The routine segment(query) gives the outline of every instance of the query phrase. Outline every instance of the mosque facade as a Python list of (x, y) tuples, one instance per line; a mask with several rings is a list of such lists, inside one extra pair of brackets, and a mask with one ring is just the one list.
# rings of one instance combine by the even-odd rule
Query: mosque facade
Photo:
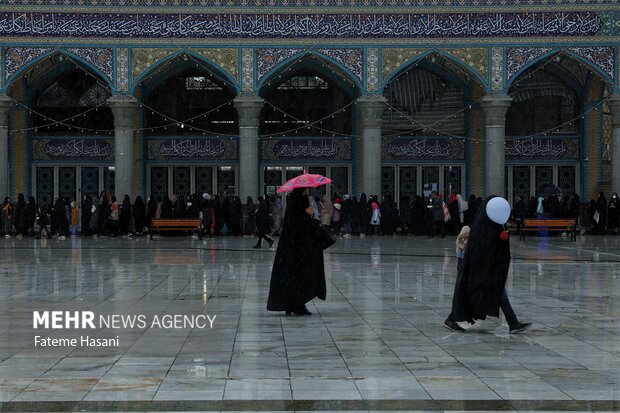
[(280, 184), (304, 170), (329, 176), (334, 182), (332, 190), (339, 193), (389, 194), (398, 201), (435, 190), (445, 194), (504, 194), (510, 199), (532, 197), (543, 184), (557, 184), (565, 194), (578, 193), (583, 199), (620, 190), (620, 97), (619, 82), (620, 12), (616, 1), (572, 0), (129, 0), (49, 0), (45, 5), (33, 0), (9, 0), (0, 4), (0, 194), (15, 197), (17, 193), (33, 194), (42, 205), (64, 196), (74, 199), (108, 190), (120, 195), (164, 196), (209, 193), (247, 197), (274, 193)]

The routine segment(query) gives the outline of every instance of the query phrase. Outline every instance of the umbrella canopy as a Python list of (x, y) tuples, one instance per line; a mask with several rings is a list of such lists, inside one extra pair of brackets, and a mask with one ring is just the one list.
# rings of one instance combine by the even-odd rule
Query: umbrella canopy
[(555, 196), (560, 195), (562, 194), (562, 190), (560, 188), (553, 184), (544, 184), (538, 189), (539, 196), (545, 197), (548, 196)]
[(291, 191), (297, 188), (312, 188), (317, 187), (323, 185), (330, 184), (332, 180), (319, 174), (308, 174), (305, 170), (303, 174), (293, 178), (288, 181), (277, 190), (278, 193), (282, 193)]

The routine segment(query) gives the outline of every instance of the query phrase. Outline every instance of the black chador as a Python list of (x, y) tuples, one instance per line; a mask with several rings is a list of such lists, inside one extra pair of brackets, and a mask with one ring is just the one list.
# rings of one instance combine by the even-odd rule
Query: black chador
[(486, 316), (499, 317), (500, 303), (504, 290), (510, 263), (510, 248), (509, 239), (505, 234), (503, 226), (494, 222), (487, 216), (486, 209), (487, 205), (494, 195), (485, 200), (473, 223), (463, 260), (462, 270), (458, 273), (452, 305), (452, 321), (467, 321), (472, 323), (476, 320), (484, 320)]
[(312, 215), (307, 212), (309, 201), (306, 188), (298, 188), (293, 191), (288, 200), (282, 230), (273, 265), (267, 309), (271, 311), (285, 311), (299, 315), (310, 314), (304, 305), (316, 297), (325, 301), (326, 295), (326, 286), (323, 256), (323, 250), (335, 242), (320, 225), (319, 221), (312, 219)]

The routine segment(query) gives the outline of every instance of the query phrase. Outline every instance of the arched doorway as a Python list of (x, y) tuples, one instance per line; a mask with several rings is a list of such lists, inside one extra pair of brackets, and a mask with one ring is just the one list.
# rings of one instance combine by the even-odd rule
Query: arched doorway
[(387, 101), (383, 116), (382, 131), (382, 195), (390, 197), (399, 204), (411, 202), (417, 197), (428, 198), (433, 190), (447, 197), (453, 194), (464, 194), (467, 186), (466, 156), (470, 138), (470, 118), (469, 107), (475, 94), (481, 94), (482, 87), (475, 77), (457, 63), (445, 56), (433, 53), (409, 65), (393, 77), (385, 87), (384, 94)]
[(321, 187), (311, 190), (313, 196), (319, 197), (328, 192), (342, 194), (353, 193), (356, 178), (352, 169), (357, 143), (354, 137), (356, 130), (354, 101), (359, 95), (358, 87), (348, 74), (330, 62), (312, 54), (297, 59), (273, 73), (262, 84), (260, 95), (265, 101), (260, 117), (262, 188), (267, 196), (274, 197), (277, 189), (285, 181), (306, 171), (330, 177), (333, 181), (331, 188)]
[[(27, 179), (33, 195), (41, 207), (49, 206), (57, 198), (77, 200), (85, 196), (97, 196), (100, 191), (114, 191), (114, 125), (112, 112), (107, 106), (107, 100), (111, 95), (109, 84), (93, 70), (70, 56), (60, 53), (55, 53), (37, 62), (9, 87), (9, 95), (24, 104), (19, 108), (24, 112), (23, 131), (15, 133), (16, 141), (22, 139), (29, 142), (28, 157), (31, 161)], [(16, 119), (16, 127), (20, 122), (19, 115)]]
[(571, 55), (559, 53), (547, 57), (524, 70), (511, 84), (509, 93), (513, 100), (506, 116), (506, 170), (507, 196), (511, 201), (518, 197), (525, 200), (538, 196), (539, 188), (546, 184), (556, 184), (562, 191), (565, 198), (576, 193), (584, 197), (592, 167), (597, 168), (601, 165), (601, 155), (598, 151), (598, 142), (593, 149), (592, 144), (599, 140), (598, 136), (603, 134), (604, 125), (603, 116), (606, 106), (601, 103), (604, 96), (610, 92), (603, 78), (593, 70)]
[(194, 56), (178, 55), (154, 70), (141, 82), (138, 93), (143, 104), (143, 136), (145, 155), (144, 170), (147, 194), (153, 195), (160, 201), (166, 196), (188, 196), (195, 193), (219, 194), (225, 196), (235, 195), (237, 186), (237, 167), (238, 119), (232, 102), (237, 93), (233, 84), (226, 76)]

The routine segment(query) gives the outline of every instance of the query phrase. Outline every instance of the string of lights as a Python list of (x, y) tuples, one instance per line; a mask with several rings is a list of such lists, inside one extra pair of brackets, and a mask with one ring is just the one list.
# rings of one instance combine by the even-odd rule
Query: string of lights
[[(417, 126), (411, 129), (381, 136), (385, 138), (396, 137), (428, 130), (438, 136), (444, 136), (450, 139), (472, 140), (477, 143), (483, 140), (479, 138), (455, 135), (436, 127), (446, 120), (470, 109), (485, 96), (481, 96), (464, 107), (429, 124), (424, 124), (412, 118), (410, 114), (403, 112), (388, 102), (386, 106), (390, 110), (394, 111)], [(232, 105), (233, 99), (217, 107), (186, 119), (175, 119), (160, 112), (140, 101), (140, 106), (165, 119), (170, 122), (162, 125), (137, 128), (132, 128), (133, 131), (153, 131), (175, 126), (202, 133), (217, 136), (234, 137), (238, 134), (227, 134), (201, 128), (191, 124), (195, 120), (228, 105)], [(275, 133), (259, 135), (259, 138), (270, 138), (279, 135), (295, 134), (304, 129), (315, 129), (322, 133), (359, 139), (362, 135), (348, 134), (331, 130), (318, 126), (326, 120), (344, 111), (356, 102), (352, 101), (325, 117), (312, 121), (300, 119), (275, 106), (272, 102), (265, 101), (268, 105), (301, 125), (297, 127)], [(48, 123), (43, 125), (11, 130), (12, 133), (31, 131), (61, 125), (68, 128), (96, 134), (112, 134), (114, 129), (97, 129), (73, 125), (67, 123), (105, 105), (105, 101), (80, 113), (61, 120), (51, 118), (37, 111), (23, 103), (13, 99), (16, 104), (23, 108), (44, 118)], [(581, 118), (592, 110), (596, 110), (605, 100), (572, 119), (547, 130), (525, 136), (515, 138), (523, 141), (548, 134)], [(545, 69), (545, 65), (554, 59), (556, 62), (561, 51), (550, 56), (535, 68), (525, 73), (510, 86), (513, 87), (528, 79), (538, 71)], [(183, 50), (192, 51), (186, 47), (179, 47), (180, 53), (176, 56), (184, 59), (191, 58), (197, 67), (201, 67), (211, 74), (214, 70), (190, 53), (183, 53)], [(312, 51), (312, 47), (308, 47), (298, 58), (292, 60), (283, 68), (278, 69), (280, 73), (292, 70), (292, 66), (301, 62)], [(103, 86), (108, 87), (101, 79), (84, 68), (69, 55), (62, 54), (78, 68)], [(149, 75), (150, 79), (167, 66), (173, 64), (174, 59), (169, 59)], [(414, 66), (398, 75), (393, 81), (409, 73), (413, 68), (418, 66), (419, 61)], [(221, 77), (215, 73), (215, 77), (228, 85), (235, 86), (227, 79)], [(425, 55), (422, 59), (434, 59), (437, 51)], [(464, 76), (471, 76), (465, 72), (461, 71)], [(62, 47), (58, 47), (58, 52), (62, 53)]]

